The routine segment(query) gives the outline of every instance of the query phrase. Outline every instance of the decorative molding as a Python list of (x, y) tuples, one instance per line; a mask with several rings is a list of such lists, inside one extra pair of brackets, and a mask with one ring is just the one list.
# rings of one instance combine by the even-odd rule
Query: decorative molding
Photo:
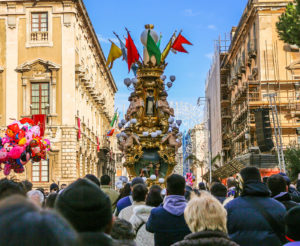
[(40, 63), (46, 67), (50, 70), (59, 70), (61, 66), (57, 64), (50, 61), (47, 61), (40, 58), (37, 59), (29, 62), (26, 62), (18, 66), (15, 70), (17, 72), (21, 72), (19, 73), (30, 71), (35, 63)]
[(295, 61), (291, 63), (291, 64), (286, 67), (287, 70), (293, 70), (300, 69), (300, 59), (299, 59)]
[(1, 74), (4, 70), (4, 69), (1, 65), (0, 67), (0, 72)]

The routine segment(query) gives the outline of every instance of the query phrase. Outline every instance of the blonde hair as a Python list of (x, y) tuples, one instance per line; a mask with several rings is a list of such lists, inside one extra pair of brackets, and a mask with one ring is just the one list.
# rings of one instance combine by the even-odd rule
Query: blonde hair
[(227, 221), (227, 212), (220, 202), (209, 193), (202, 191), (200, 196), (193, 194), (185, 209), (184, 214), (185, 219), (189, 229), (193, 232), (205, 231), (206, 230), (219, 231), (227, 233), (227, 229), (226, 225)]

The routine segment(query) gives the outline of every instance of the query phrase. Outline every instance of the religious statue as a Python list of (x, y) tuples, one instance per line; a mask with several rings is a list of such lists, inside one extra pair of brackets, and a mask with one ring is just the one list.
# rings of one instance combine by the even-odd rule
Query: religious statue
[(174, 109), (170, 107), (167, 101), (167, 97), (168, 95), (166, 91), (164, 91), (160, 94), (160, 98), (157, 103), (157, 108), (159, 112), (159, 114), (163, 116), (164, 114), (168, 114), (168, 116), (174, 116)]
[(134, 144), (135, 143), (139, 145), (140, 145), (140, 143), (138, 138), (135, 134), (134, 135), (130, 129), (126, 129), (125, 132), (127, 136), (126, 140), (123, 146), (124, 146), (123, 151), (126, 152), (127, 152), (127, 150), (131, 148)]
[(162, 139), (162, 144), (163, 144), (167, 141), (168, 141), (168, 145), (175, 148), (175, 152), (177, 152), (180, 147), (181, 147), (182, 143), (178, 141), (177, 140), (177, 135), (179, 131), (180, 130), (176, 127), (175, 126), (169, 134), (168, 132), (168, 135)]
[(133, 93), (132, 93), (128, 100), (130, 101), (130, 104), (126, 114), (126, 119), (128, 122), (133, 115), (133, 118), (139, 118), (142, 114), (144, 106), (144, 102), (142, 98), (140, 98), (137, 94)]
[(154, 114), (154, 101), (153, 90), (149, 90), (148, 92), (147, 90), (146, 105), (146, 115), (149, 116), (153, 116)]
[(160, 162), (156, 163), (155, 168), (155, 174), (157, 178), (159, 175), (160, 163), (158, 163)]

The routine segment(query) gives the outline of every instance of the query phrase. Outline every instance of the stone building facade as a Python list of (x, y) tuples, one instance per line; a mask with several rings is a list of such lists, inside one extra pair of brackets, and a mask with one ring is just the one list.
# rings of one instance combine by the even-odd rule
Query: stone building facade
[[(218, 103), (212, 106), (211, 112), (218, 112), (217, 116), (211, 113), (211, 122), (218, 121), (218, 130), (222, 129), (216, 138), (223, 142), (219, 147), (218, 151), (224, 154), (222, 158), (224, 164), (236, 164), (235, 160), (252, 155), (258, 146), (255, 121), (255, 110), (260, 109), (270, 108), (270, 102), (267, 95), (275, 93), (279, 121), (282, 133), (283, 148), (300, 143), (300, 94), (299, 90), (300, 82), (300, 58), (299, 47), (288, 45), (279, 39), (276, 27), (279, 17), (285, 10), (286, 6), (292, 0), (249, 0), (237, 27), (233, 27), (231, 31), (231, 43), (229, 49), (225, 50), (217, 49), (216, 58), (218, 62), (217, 87), (217, 93), (219, 97)], [(262, 151), (264, 155), (274, 156), (274, 149), (270, 151)], [(215, 80), (208, 80), (207, 87), (213, 84)], [(273, 133), (273, 141), (275, 146), (275, 138)], [(270, 128), (274, 129), (272, 122)], [(225, 171), (220, 168), (220, 173)], [(272, 121), (272, 113), (269, 117)], [(207, 92), (207, 97), (211, 96)]]
[(90, 172), (99, 176), (106, 173), (114, 178), (115, 172), (113, 154), (113, 146), (105, 136), (114, 114), (114, 98), (117, 88), (110, 71), (106, 68), (104, 55), (82, 0), (74, 1), (66, 1), (44, 0), (36, 1), (8, 0), (0, 2), (0, 126), (2, 130), (15, 119), (30, 117), (35, 114), (43, 114), (47, 115), (46, 131), (45, 135), (51, 141), (52, 145), (48, 160), (40, 163), (27, 164), (25, 173), (18, 175), (13, 174), (19, 179), (27, 179), (32, 181), (35, 186), (48, 187), (51, 182), (68, 183)]
[(196, 179), (196, 184), (197, 184), (202, 181), (203, 181), (202, 177), (208, 169), (207, 162), (208, 157), (207, 154), (207, 146), (208, 148), (207, 141), (207, 130), (204, 123), (203, 123), (193, 126), (195, 127), (191, 130), (192, 154), (197, 158), (195, 162), (192, 164), (191, 169)]

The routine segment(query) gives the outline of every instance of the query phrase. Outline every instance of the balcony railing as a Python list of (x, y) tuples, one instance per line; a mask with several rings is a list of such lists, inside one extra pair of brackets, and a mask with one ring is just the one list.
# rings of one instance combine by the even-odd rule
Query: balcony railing
[(31, 32), (31, 41), (36, 42), (43, 42), (48, 41), (48, 32)]

